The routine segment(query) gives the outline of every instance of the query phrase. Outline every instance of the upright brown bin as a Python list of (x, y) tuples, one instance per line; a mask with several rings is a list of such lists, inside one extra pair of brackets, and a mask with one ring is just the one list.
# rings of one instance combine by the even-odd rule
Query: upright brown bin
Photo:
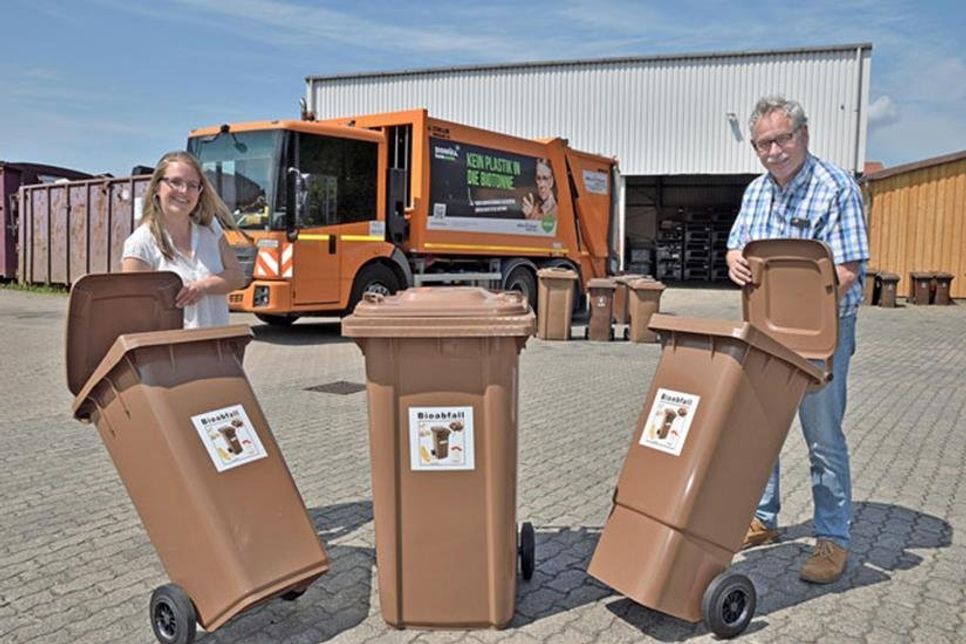
[(885, 272), (878, 272), (875, 279), (880, 283), (878, 302), (879, 307), (894, 308), (896, 304), (897, 289), (900, 276), (893, 273)]
[(750, 622), (756, 603), (755, 588), (745, 576), (725, 572), (741, 542), (805, 390), (826, 380), (826, 374), (809, 359), (829, 360), (837, 343), (836, 275), (830, 251), (823, 243), (807, 240), (773, 240), (750, 242), (743, 251), (752, 269), (752, 284), (743, 291), (745, 323), (654, 315), (650, 327), (661, 334), (662, 355), (614, 493), (614, 504), (589, 567), (590, 574), (641, 604), (692, 622), (704, 618), (712, 632), (726, 638), (740, 633)]
[(663, 283), (645, 278), (628, 282), (630, 323), (629, 328), (625, 330), (625, 337), (635, 343), (652, 343), (657, 341), (657, 334), (648, 328), (652, 315), (660, 311), (660, 299), (665, 287)]
[(613, 320), (613, 303), (616, 284), (612, 278), (595, 278), (588, 281), (590, 316), (585, 333), (585, 337), (593, 341), (610, 341), (614, 339)]
[(534, 535), (531, 525), (524, 523), (518, 548), (516, 521), (518, 354), (535, 328), (534, 316), (521, 293), (493, 293), (473, 287), (412, 288), (391, 297), (369, 294), (343, 322), (343, 335), (354, 338), (365, 355), (370, 426), (369, 431), (377, 564), (382, 615), (391, 626), (444, 628), (503, 627), (514, 617), (518, 551), (525, 579), (533, 575)]
[(538, 270), (537, 274), (539, 282), (538, 290), (537, 332), (538, 338), (546, 340), (569, 340), (571, 336), (572, 314), (574, 303), (574, 293), (577, 282), (578, 275), (575, 271), (562, 267), (552, 267)]
[(70, 296), (66, 348), (68, 386), (76, 396), (73, 405), (75, 418), (95, 424), (172, 583), (156, 589), (151, 597), (151, 621), (156, 635), (161, 642), (192, 642), (197, 622), (210, 632), (251, 606), (279, 595), (292, 600), (328, 568), (327, 557), (241, 365), (244, 349), (252, 335), (245, 325), (182, 330), (182, 311), (173, 304), (182, 282), (173, 272), (87, 275), (75, 283)]
[(947, 272), (937, 272), (933, 274), (933, 281), (935, 286), (934, 291), (934, 304), (939, 305), (947, 305), (951, 304), (950, 294), (951, 282), (955, 276)]
[(863, 287), (863, 298), (862, 303), (868, 305), (874, 305), (878, 304), (881, 287), (881, 282), (879, 278), (879, 272), (877, 269), (867, 268), (865, 274), (865, 279)]
[(930, 294), (933, 276), (932, 272), (910, 272), (909, 276), (910, 280), (908, 301), (917, 305), (927, 305), (931, 303), (930, 298)]
[(628, 285), (632, 281), (647, 277), (639, 274), (624, 274), (613, 278), (615, 283), (615, 289), (613, 305), (613, 315), (615, 323), (619, 325), (625, 325), (629, 324), (629, 315), (630, 297)]

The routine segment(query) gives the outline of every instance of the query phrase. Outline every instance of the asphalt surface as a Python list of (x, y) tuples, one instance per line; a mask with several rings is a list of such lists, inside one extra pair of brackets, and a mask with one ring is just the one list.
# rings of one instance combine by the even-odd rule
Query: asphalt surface
[[(354, 343), (341, 338), (337, 321), (301, 321), (289, 329), (270, 328), (244, 314), (232, 320), (251, 324), (256, 337), (244, 359), (249, 378), (332, 562), (331, 569), (296, 602), (273, 601), (240, 615), (212, 634), (199, 633), (198, 642), (560, 642), (707, 641), (715, 639), (702, 624), (686, 623), (634, 603), (587, 576), (586, 568), (609, 510), (612, 491), (661, 350), (653, 344), (530, 341), (520, 356), (518, 517), (536, 527), (536, 573), (531, 581), (518, 583), (516, 615), (506, 630), (433, 631), (393, 630), (384, 623), (379, 606), (368, 460), (366, 392), (350, 386), (335, 394), (309, 390), (322, 384), (366, 382), (362, 354)], [(811, 503), (807, 458), (796, 420), (783, 451), (782, 541), (737, 555), (732, 568), (751, 577), (758, 591), (758, 612), (742, 639), (754, 642), (966, 642), (966, 371), (966, 306), (946, 307), (862, 308), (858, 325), (858, 349), (852, 363), (846, 429), (852, 455), (855, 512), (854, 541), (846, 576), (830, 586), (807, 585), (797, 575), (811, 545)], [(66, 297), (0, 289), (0, 361), (3, 385), (0, 397), (0, 642), (154, 642), (146, 610), (152, 589), (169, 581), (96, 430), (72, 420), (63, 359)], [(679, 315), (740, 319), (739, 295), (735, 290), (669, 289), (661, 308)]]

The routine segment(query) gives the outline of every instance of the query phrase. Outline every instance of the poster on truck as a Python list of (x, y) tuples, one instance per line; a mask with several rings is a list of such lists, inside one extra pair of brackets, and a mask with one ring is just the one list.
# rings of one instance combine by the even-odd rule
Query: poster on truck
[(556, 234), (558, 214), (557, 189), (551, 164), (547, 159), (529, 156), (431, 137), (430, 142), (431, 156), (430, 207), (427, 228), (434, 230), (542, 236), (550, 237)]

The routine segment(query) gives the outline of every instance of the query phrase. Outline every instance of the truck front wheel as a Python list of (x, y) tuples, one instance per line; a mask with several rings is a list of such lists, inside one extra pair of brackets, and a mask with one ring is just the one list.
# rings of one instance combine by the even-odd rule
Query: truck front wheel
[(391, 269), (381, 264), (373, 264), (362, 269), (355, 278), (347, 312), (352, 312), (365, 293), (377, 293), (385, 295), (395, 294), (400, 288), (399, 280)]
[(505, 280), (505, 289), (511, 291), (517, 291), (523, 294), (533, 311), (536, 312), (537, 306), (537, 289), (536, 278), (533, 272), (529, 268), (522, 266), (518, 266), (512, 270)]

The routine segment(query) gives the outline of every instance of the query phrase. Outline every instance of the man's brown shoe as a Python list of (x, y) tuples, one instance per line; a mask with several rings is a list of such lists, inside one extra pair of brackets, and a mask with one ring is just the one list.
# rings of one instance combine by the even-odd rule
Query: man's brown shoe
[(828, 584), (837, 581), (845, 571), (849, 552), (828, 539), (818, 539), (811, 556), (802, 567), (800, 573), (800, 578), (805, 581), (818, 584)]
[(778, 530), (769, 528), (762, 523), (757, 517), (753, 517), (741, 547), (742, 550), (749, 548), (774, 542), (778, 540)]

